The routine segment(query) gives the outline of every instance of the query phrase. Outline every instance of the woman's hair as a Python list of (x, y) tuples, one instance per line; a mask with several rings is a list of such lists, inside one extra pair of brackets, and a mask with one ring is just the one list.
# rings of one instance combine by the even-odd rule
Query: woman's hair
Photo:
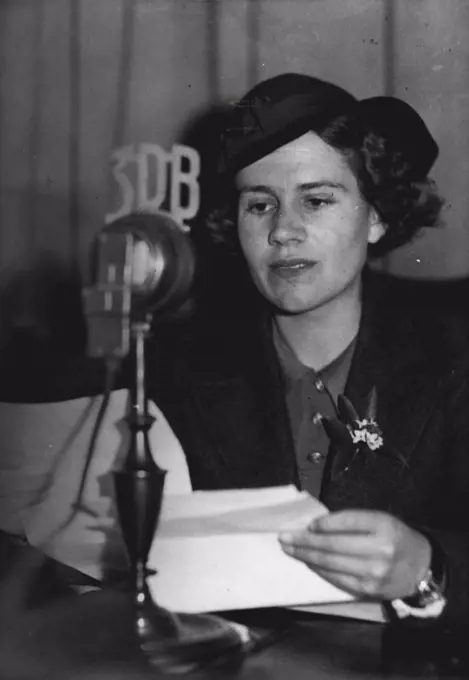
[[(355, 175), (364, 200), (375, 209), (386, 229), (385, 234), (377, 243), (369, 246), (370, 257), (380, 257), (412, 240), (421, 229), (438, 224), (443, 201), (438, 194), (435, 184), (427, 174), (437, 155), (438, 148), (422, 120), (414, 110), (402, 101), (389, 97), (380, 97), (359, 102), (339, 88), (332, 86), (339, 94), (339, 105), (330, 106), (330, 100), (321, 109), (321, 88), (327, 87), (325, 100), (330, 99), (330, 85), (303, 75), (309, 88), (313, 83), (315, 99), (313, 108), (309, 103), (309, 120), (303, 116), (301, 126), (284, 141), (276, 130), (277, 139), (266, 149), (258, 152), (254, 160), (308, 131), (314, 132), (324, 141), (344, 156)], [(209, 210), (206, 220), (207, 227), (215, 243), (222, 243), (233, 253), (240, 252), (236, 227), (238, 196), (234, 183), (234, 176), (239, 167), (235, 167), (233, 171), (223, 173), (216, 191), (217, 203)], [(246, 152), (248, 148), (243, 139), (244, 166), (248, 164)], [(298, 107), (304, 106), (304, 100), (298, 100)], [(292, 77), (293, 73), (276, 79)], [(261, 132), (265, 136), (265, 122)], [(291, 106), (288, 115), (292, 117)], [(272, 110), (271, 101), (267, 101)]]

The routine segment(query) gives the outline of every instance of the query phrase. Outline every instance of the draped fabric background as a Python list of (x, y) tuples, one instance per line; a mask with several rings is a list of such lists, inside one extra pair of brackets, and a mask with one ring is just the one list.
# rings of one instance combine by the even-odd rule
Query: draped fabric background
[[(128, 144), (155, 143), (168, 150), (184, 136), (194, 121), (214, 107), (238, 97), (259, 80), (287, 70), (305, 72), (329, 79), (363, 97), (386, 93), (401, 96), (418, 108), (440, 145), (441, 153), (433, 174), (447, 200), (444, 230), (429, 230), (422, 238), (388, 258), (382, 265), (394, 273), (419, 277), (462, 277), (469, 273), (468, 185), (469, 179), (469, 4), (464, 0), (0, 0), (0, 238), (1, 290), (15, 290), (2, 311), (31, 306), (47, 303), (50, 280), (68, 274), (87, 277), (90, 242), (115, 206), (116, 190), (110, 170), (111, 151)], [(66, 305), (66, 286), (62, 291)]]

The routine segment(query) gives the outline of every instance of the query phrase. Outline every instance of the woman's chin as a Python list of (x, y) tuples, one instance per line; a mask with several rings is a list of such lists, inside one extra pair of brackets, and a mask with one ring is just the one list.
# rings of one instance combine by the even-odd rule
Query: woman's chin
[(285, 315), (298, 315), (305, 314), (314, 310), (319, 306), (317, 301), (294, 298), (288, 297), (290, 298), (277, 299), (273, 301), (273, 303), (278, 312)]

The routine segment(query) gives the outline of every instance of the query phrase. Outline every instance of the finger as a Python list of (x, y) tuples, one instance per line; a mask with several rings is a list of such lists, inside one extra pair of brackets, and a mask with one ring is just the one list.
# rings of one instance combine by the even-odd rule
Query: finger
[(389, 551), (387, 548), (380, 545), (373, 534), (357, 534), (319, 533), (308, 531), (286, 534), (280, 534), (279, 539), (281, 545), (290, 545), (305, 548), (309, 548), (314, 550), (332, 554), (340, 554), (353, 556), (374, 557), (381, 556), (385, 557)]
[(345, 510), (327, 514), (315, 519), (310, 525), (310, 530), (317, 532), (334, 532), (338, 533), (342, 532), (357, 533), (375, 533), (384, 522), (389, 520), (389, 516), (381, 512), (366, 510)]
[(339, 555), (313, 550), (309, 548), (286, 545), (283, 549), (285, 553), (294, 558), (305, 563), (309, 567), (315, 571), (320, 570), (323, 572), (332, 572), (352, 575), (358, 578), (368, 572), (369, 568), (368, 560), (354, 556), (344, 555)]
[(329, 583), (342, 590), (356, 597), (373, 596), (374, 593), (371, 592), (371, 588), (365, 586), (361, 578), (357, 576), (338, 572), (319, 570), (314, 570), (318, 575)]

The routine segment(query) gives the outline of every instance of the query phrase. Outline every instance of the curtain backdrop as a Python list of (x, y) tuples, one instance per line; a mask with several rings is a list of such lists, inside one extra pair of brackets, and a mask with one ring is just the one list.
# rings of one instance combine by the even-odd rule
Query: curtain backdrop
[(469, 274), (468, 186), (469, 174), (469, 4), (464, 0), (0, 0), (0, 239), (1, 287), (46, 265), (87, 275), (90, 243), (116, 205), (116, 183), (109, 169), (112, 151), (141, 144), (158, 145), (169, 151), (174, 144), (191, 138), (189, 132), (204, 115), (238, 96), (259, 80), (284, 71), (298, 71), (329, 79), (351, 90), (358, 97), (395, 93), (417, 107), (440, 144), (441, 154), (433, 173), (446, 200), (445, 230), (430, 230), (413, 244), (392, 255), (382, 266), (395, 273), (419, 277), (459, 277)]

